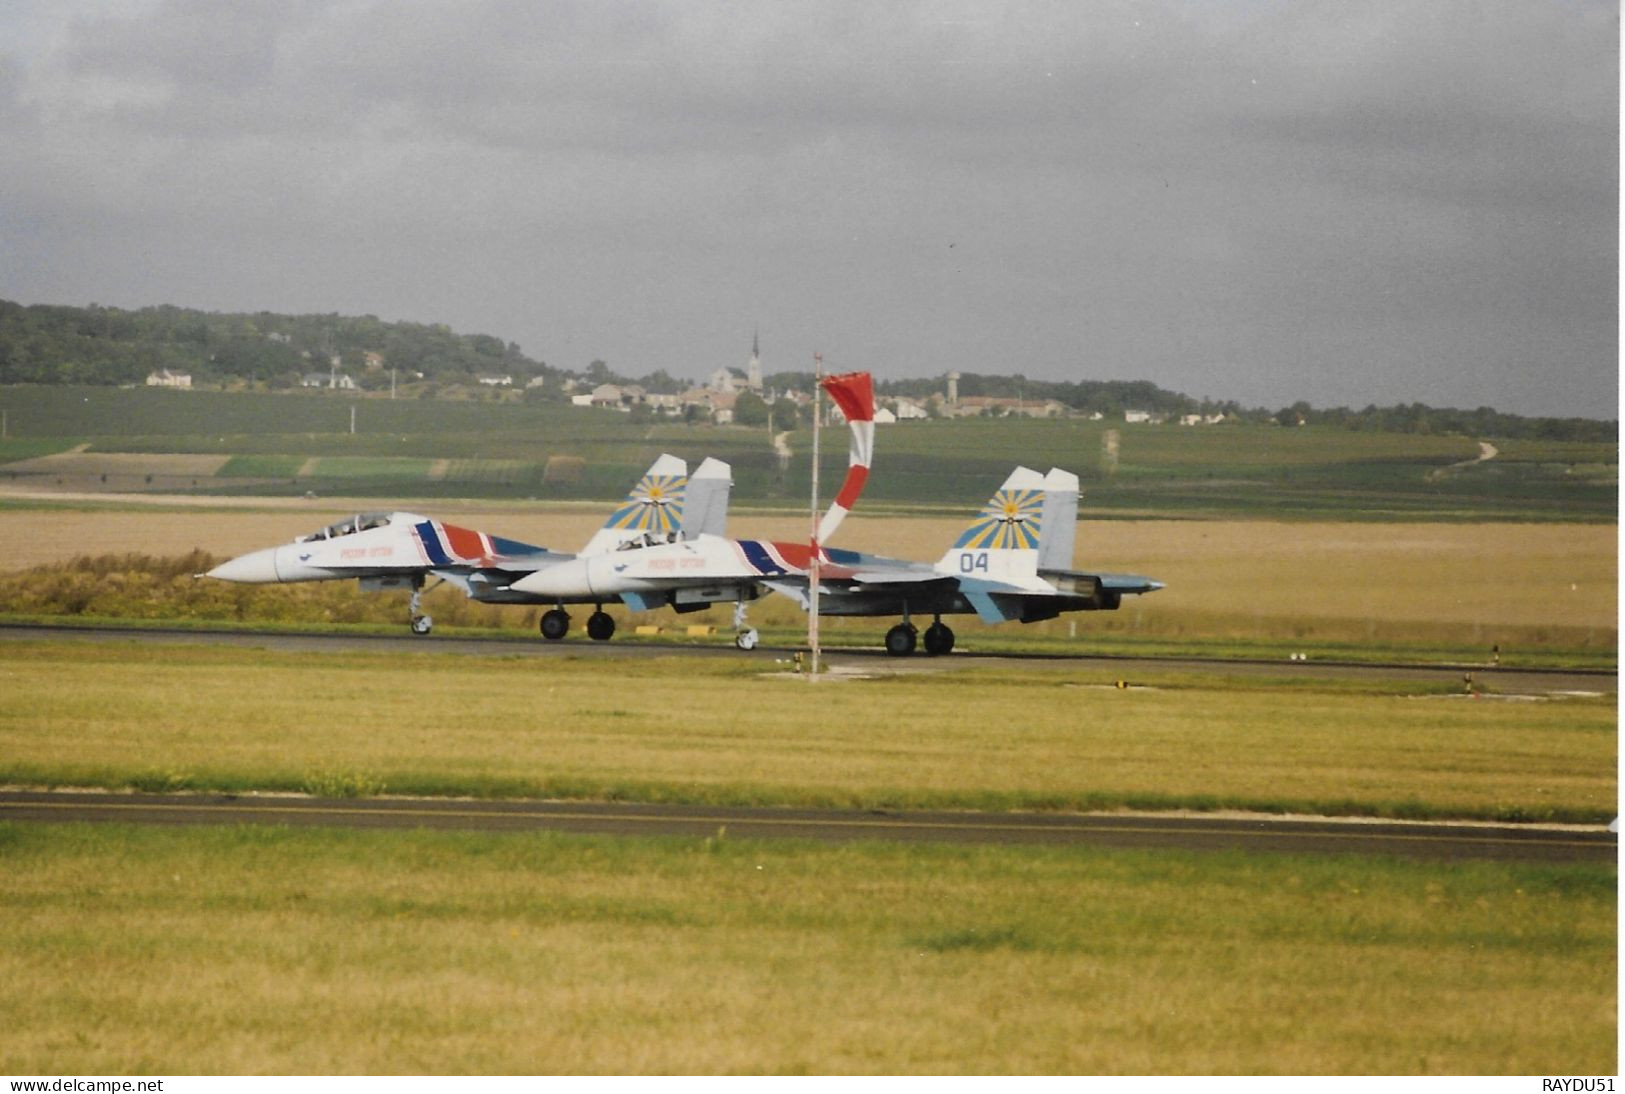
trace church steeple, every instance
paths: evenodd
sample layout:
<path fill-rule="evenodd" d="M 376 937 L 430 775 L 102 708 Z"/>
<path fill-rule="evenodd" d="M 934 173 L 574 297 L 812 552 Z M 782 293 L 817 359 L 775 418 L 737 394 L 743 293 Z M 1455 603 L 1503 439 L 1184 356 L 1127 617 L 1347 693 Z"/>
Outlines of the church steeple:
<path fill-rule="evenodd" d="M 751 357 L 747 366 L 747 376 L 746 383 L 749 390 L 760 392 L 763 386 L 759 347 L 759 329 L 753 332 L 753 344 Z"/>

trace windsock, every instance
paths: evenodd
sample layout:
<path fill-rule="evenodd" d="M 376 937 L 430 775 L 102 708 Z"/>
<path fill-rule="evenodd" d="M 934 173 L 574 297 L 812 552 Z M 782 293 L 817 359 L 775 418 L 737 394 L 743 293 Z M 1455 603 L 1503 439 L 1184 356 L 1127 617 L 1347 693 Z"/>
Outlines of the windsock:
<path fill-rule="evenodd" d="M 822 378 L 822 385 L 839 407 L 850 425 L 849 469 L 841 488 L 819 523 L 817 537 L 820 546 L 826 543 L 856 502 L 866 483 L 872 458 L 874 437 L 874 399 L 872 377 L 868 372 L 854 372 Z"/>

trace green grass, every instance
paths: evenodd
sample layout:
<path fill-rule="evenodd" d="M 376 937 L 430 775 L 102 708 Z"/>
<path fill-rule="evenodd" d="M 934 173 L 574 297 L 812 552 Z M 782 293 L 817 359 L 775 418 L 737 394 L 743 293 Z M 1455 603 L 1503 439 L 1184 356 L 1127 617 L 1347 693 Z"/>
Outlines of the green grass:
<path fill-rule="evenodd" d="M 1612 1074 L 1615 1068 L 1617 870 L 1607 866 L 1414 863 L 1371 858 L 1115 852 L 1080 849 L 759 843 L 723 836 L 702 840 L 257 828 L 191 829 L 0 824 L 0 1016 L 0 1070 L 11 1074 L 416 1073 Z"/>
<path fill-rule="evenodd" d="M 10 437 L 0 442 L 0 465 L 11 462 L 39 457 L 64 451 L 73 446 L 73 441 L 64 438 L 46 437 L 37 437 L 23 438 Z"/>
<path fill-rule="evenodd" d="M 330 456 L 317 459 L 310 476 L 314 479 L 349 480 L 378 480 L 395 483 L 419 481 L 427 477 L 431 464 L 429 460 L 417 458 L 350 456 Z"/>
<path fill-rule="evenodd" d="M 536 486 L 542 483 L 546 463 L 530 463 L 518 460 L 456 460 L 451 462 L 445 477 L 447 481 L 459 484 L 491 484 L 510 485 L 521 484 Z"/>
<path fill-rule="evenodd" d="M 326 777 L 401 793 L 877 808 L 955 807 L 996 810 L 1227 809 L 1400 817 L 1601 822 L 1617 811 L 1615 710 L 1612 697 L 1513 702 L 1467 698 L 1453 686 L 1368 684 L 1306 677 L 1235 679 L 1189 674 L 1136 676 L 1125 691 L 1109 669 L 1016 672 L 958 665 L 953 673 L 810 683 L 763 659 L 536 660 L 517 656 L 438 656 L 432 652 L 311 656 L 251 649 L 0 640 L 0 783 L 302 791 Z"/>
<path fill-rule="evenodd" d="M 865 503 L 974 511 L 1016 464 L 1066 467 L 1082 476 L 1089 508 L 1103 513 L 1404 520 L 1613 520 L 1617 514 L 1617 445 L 1507 441 L 1498 460 L 1430 481 L 1430 473 L 1477 455 L 1476 439 L 1265 426 L 1177 427 L 1065 420 L 960 419 L 882 427 Z M 345 490 L 370 496 L 619 498 L 658 454 L 671 450 L 695 463 L 708 454 L 733 463 L 736 499 L 783 508 L 799 507 L 808 496 L 810 433 L 800 429 L 789 440 L 796 457 L 781 472 L 765 430 L 634 421 L 627 415 L 547 404 L 373 399 L 308 394 L 257 394 L 28 386 L 0 389 L 0 403 L 11 408 L 11 431 L 26 443 L 62 447 L 82 440 L 105 452 L 179 452 L 254 457 L 460 461 L 461 472 L 430 482 L 423 463 L 391 465 L 388 473 L 343 476 Z M 300 493 L 309 483 L 237 483 L 218 477 L 200 485 L 197 492 Z M 579 483 L 543 482 L 539 470 L 552 455 L 583 459 L 589 471 Z M 821 465 L 828 482 L 837 482 L 847 454 L 838 429 Z M 1103 437 L 1109 428 L 1120 435 L 1120 456 L 1115 472 L 1102 465 Z M 280 479 L 252 461 L 228 467 L 228 475 Z M 39 451 L 0 449 L 0 463 Z M 357 433 L 349 434 L 350 409 L 357 409 Z"/>
<path fill-rule="evenodd" d="M 234 455 L 216 473 L 219 478 L 273 478 L 290 479 L 296 475 L 306 461 L 305 457 L 296 455 Z"/>

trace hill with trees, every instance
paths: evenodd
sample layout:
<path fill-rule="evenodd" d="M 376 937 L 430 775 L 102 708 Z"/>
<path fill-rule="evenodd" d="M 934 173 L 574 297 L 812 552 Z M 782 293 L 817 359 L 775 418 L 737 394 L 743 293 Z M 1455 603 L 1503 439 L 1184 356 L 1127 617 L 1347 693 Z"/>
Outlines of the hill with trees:
<path fill-rule="evenodd" d="M 0 300 L 0 384 L 139 385 L 159 369 L 189 373 L 197 386 L 291 390 L 309 373 L 341 369 L 363 390 L 388 389 L 393 381 L 417 383 L 420 395 L 455 386 L 474 387 L 481 375 L 504 374 L 520 389 L 537 377 L 544 381 L 529 397 L 562 399 L 565 379 L 587 384 L 636 383 L 651 392 L 673 393 L 689 385 L 661 370 L 642 377 L 622 377 L 601 360 L 578 372 L 554 368 L 523 353 L 518 345 L 487 334 L 460 334 L 443 325 L 383 321 L 374 316 L 215 313 L 167 305 L 130 310 L 99 306 L 26 305 Z M 1223 415 L 1226 421 L 1328 426 L 1361 431 L 1617 443 L 1616 420 L 1528 417 L 1481 407 L 1470 410 L 1410 405 L 1318 408 L 1302 401 L 1277 410 L 1244 407 L 1234 401 L 1199 400 L 1145 381 L 1088 380 L 1053 381 L 963 372 L 958 382 L 959 395 L 1057 401 L 1080 413 L 1117 417 L 1132 409 L 1173 418 L 1184 414 Z M 880 395 L 924 399 L 944 388 L 941 376 L 879 382 Z M 811 389 L 811 372 L 782 372 L 765 378 L 770 390 Z M 766 417 L 766 409 L 747 404 L 747 418 Z"/>

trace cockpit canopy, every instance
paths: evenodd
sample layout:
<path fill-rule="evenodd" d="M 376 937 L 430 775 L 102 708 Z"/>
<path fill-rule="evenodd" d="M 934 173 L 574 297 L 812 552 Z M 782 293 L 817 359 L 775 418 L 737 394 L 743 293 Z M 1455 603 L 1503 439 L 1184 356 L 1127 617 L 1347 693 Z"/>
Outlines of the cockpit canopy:
<path fill-rule="evenodd" d="M 647 532 L 622 540 L 616 545 L 615 550 L 620 551 L 634 550 L 679 542 L 682 538 L 680 532 L 673 531 L 668 533 Z"/>
<path fill-rule="evenodd" d="M 295 542 L 304 543 L 328 540 L 389 525 L 393 514 L 387 513 L 368 513 L 357 515 L 335 523 L 310 534 L 298 538 Z"/>

